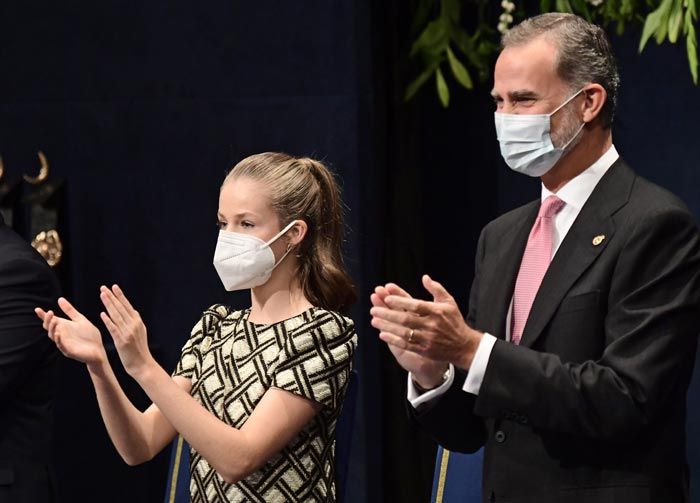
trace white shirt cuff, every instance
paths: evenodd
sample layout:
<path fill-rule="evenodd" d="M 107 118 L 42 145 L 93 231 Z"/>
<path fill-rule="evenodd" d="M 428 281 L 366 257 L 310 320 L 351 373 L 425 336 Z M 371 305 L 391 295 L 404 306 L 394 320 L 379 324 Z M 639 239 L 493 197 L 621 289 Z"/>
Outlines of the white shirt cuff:
<path fill-rule="evenodd" d="M 491 353 L 497 338 L 487 333 L 484 333 L 476 352 L 463 387 L 463 391 L 476 395 L 478 395 L 486 370 Z"/>
<path fill-rule="evenodd" d="M 413 383 L 412 375 L 409 371 L 408 376 L 408 380 L 407 391 L 408 399 L 413 408 L 416 408 L 422 404 L 426 403 L 444 394 L 450 387 L 454 380 L 454 376 L 455 374 L 453 365 L 451 363 L 449 366 L 447 379 L 439 386 L 420 394 Z"/>

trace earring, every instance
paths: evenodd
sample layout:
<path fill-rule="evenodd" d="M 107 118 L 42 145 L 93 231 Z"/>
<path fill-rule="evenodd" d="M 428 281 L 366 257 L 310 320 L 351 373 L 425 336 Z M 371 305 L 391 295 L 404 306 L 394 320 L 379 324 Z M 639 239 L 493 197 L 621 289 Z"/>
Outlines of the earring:
<path fill-rule="evenodd" d="M 289 253 L 293 246 L 291 243 L 288 243 L 287 245 L 286 252 Z"/>

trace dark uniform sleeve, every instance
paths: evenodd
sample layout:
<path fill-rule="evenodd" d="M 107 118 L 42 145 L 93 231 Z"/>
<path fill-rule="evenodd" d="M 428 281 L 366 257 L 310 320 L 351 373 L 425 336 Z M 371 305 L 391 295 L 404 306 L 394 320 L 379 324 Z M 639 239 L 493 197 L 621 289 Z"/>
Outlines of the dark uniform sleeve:
<path fill-rule="evenodd" d="M 19 383 L 47 358 L 56 357 L 57 353 L 53 344 L 48 338 L 39 319 L 34 312 L 35 306 L 53 310 L 59 291 L 57 279 L 47 264 L 38 256 L 34 257 L 28 252 L 9 260 L 5 256 L 0 262 L 0 408 L 9 402 L 9 398 L 16 392 Z"/>

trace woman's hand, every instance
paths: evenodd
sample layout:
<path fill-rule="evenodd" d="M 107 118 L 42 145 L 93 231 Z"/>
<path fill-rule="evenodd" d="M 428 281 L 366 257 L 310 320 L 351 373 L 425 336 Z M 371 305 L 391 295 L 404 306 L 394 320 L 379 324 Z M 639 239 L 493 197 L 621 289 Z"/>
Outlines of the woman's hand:
<path fill-rule="evenodd" d="M 121 361 L 128 374 L 137 379 L 139 375 L 155 363 L 148 347 L 147 338 L 147 330 L 138 312 L 132 307 L 119 286 L 113 285 L 112 289 L 102 286 L 100 290 L 100 298 L 107 311 L 100 314 L 101 318 L 113 339 Z"/>
<path fill-rule="evenodd" d="M 40 308 L 35 308 L 35 312 L 43 323 L 43 328 L 47 330 L 49 337 L 63 354 L 68 357 L 84 363 L 89 366 L 102 364 L 107 361 L 107 357 L 99 330 L 64 298 L 59 298 L 58 305 L 69 319 L 56 316 L 52 310 L 47 312 Z"/>

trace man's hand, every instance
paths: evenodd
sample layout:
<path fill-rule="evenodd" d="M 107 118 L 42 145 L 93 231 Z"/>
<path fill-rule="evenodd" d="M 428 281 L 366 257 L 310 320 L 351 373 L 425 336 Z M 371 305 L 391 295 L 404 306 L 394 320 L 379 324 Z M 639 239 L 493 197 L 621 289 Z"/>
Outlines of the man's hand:
<path fill-rule="evenodd" d="M 430 389 L 439 385 L 442 381 L 442 377 L 447 367 L 447 363 L 434 361 L 402 347 L 388 343 L 387 345 L 400 366 L 405 370 L 411 373 L 414 381 L 421 387 L 425 389 Z M 386 308 L 387 307 L 384 301 L 390 295 L 411 299 L 411 296 L 404 290 L 396 284 L 390 283 L 385 286 L 380 286 L 375 288 L 375 292 L 371 296 L 371 302 L 374 307 Z"/>
<path fill-rule="evenodd" d="M 470 328 L 466 323 L 454 299 L 441 284 L 424 275 L 422 279 L 424 286 L 433 297 L 433 301 L 425 301 L 411 298 L 408 294 L 392 291 L 382 299 L 384 306 L 379 305 L 373 301 L 374 306 L 370 312 L 372 316 L 372 325 L 380 331 L 380 338 L 390 346 L 395 356 L 398 350 L 419 355 L 435 362 L 447 362 L 464 369 L 469 368 L 483 334 Z"/>

